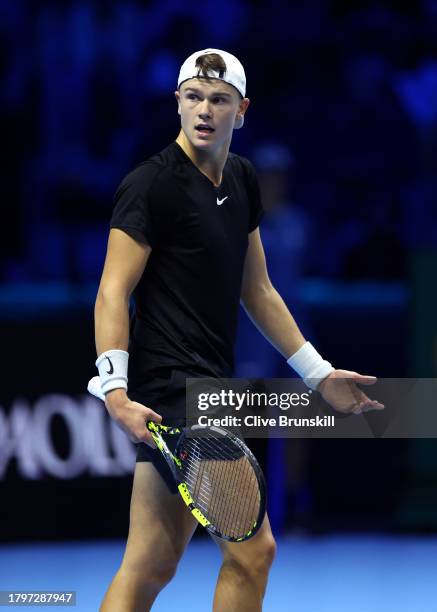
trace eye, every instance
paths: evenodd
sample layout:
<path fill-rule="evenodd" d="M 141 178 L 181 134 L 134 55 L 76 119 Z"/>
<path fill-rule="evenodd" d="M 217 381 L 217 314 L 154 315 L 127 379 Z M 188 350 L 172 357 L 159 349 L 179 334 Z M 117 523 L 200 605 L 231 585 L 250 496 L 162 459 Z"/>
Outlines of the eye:
<path fill-rule="evenodd" d="M 198 97 L 197 95 L 193 93 L 189 93 L 188 95 L 187 93 L 187 98 L 191 100 L 197 99 Z"/>
<path fill-rule="evenodd" d="M 214 104 L 219 104 L 226 101 L 225 100 L 223 97 L 217 96 L 212 99 L 212 100 Z"/>

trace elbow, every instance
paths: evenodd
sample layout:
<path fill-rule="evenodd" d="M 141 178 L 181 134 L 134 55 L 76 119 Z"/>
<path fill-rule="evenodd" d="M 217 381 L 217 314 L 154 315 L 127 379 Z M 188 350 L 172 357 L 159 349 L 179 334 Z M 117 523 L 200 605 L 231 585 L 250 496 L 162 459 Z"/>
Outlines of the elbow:
<path fill-rule="evenodd" d="M 241 294 L 241 303 L 246 310 L 251 310 L 258 305 L 266 302 L 269 298 L 275 290 L 269 279 L 266 280 L 266 281 L 244 289 Z"/>
<path fill-rule="evenodd" d="M 104 309 L 114 304 L 129 304 L 130 295 L 129 291 L 117 286 L 109 285 L 103 285 L 101 284 L 98 290 L 95 303 L 95 314 L 99 313 Z"/>

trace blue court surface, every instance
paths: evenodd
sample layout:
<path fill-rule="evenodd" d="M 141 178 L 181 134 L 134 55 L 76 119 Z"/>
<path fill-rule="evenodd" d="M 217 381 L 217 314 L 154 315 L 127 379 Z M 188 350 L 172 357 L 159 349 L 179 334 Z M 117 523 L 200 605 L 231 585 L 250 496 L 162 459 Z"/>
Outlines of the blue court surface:
<path fill-rule="evenodd" d="M 272 572 L 263 610 L 267 612 L 437 612 L 437 538 L 431 537 L 374 535 L 361 535 L 321 536 L 312 538 L 292 536 L 280 539 L 277 557 Z M 77 590 L 77 605 L 72 609 L 89 612 L 97 611 L 102 596 L 121 559 L 124 543 L 120 541 L 103 542 L 9 545 L 0 547 L 0 590 Z M 175 579 L 158 598 L 153 609 L 162 612 L 172 611 L 179 607 L 175 602 L 181 602 L 181 594 L 188 598 L 182 607 L 193 612 L 206 612 L 211 609 L 212 596 L 220 560 L 219 552 L 209 539 L 196 539 L 190 545 L 180 565 Z M 55 609 L 39 605 L 37 609 Z"/>

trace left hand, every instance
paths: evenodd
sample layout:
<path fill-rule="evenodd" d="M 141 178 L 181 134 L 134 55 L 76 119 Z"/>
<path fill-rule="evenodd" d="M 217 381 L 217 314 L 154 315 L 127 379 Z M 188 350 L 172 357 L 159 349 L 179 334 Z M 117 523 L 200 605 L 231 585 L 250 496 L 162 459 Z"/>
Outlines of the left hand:
<path fill-rule="evenodd" d="M 375 400 L 371 400 L 356 384 L 371 385 L 376 383 L 377 378 L 373 376 L 365 376 L 352 371 L 342 370 L 335 370 L 318 385 L 317 389 L 321 394 L 324 400 L 336 410 L 343 413 L 349 413 L 360 414 L 372 410 L 384 410 L 384 405 Z"/>

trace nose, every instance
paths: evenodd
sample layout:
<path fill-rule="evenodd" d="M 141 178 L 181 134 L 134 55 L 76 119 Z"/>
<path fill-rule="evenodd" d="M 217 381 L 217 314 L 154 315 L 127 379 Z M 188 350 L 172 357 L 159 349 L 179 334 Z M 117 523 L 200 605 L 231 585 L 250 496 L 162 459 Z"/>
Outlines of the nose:
<path fill-rule="evenodd" d="M 210 107 L 209 106 L 209 101 L 205 98 L 202 102 L 200 107 L 199 110 L 199 117 L 203 120 L 207 119 L 211 117 Z"/>

